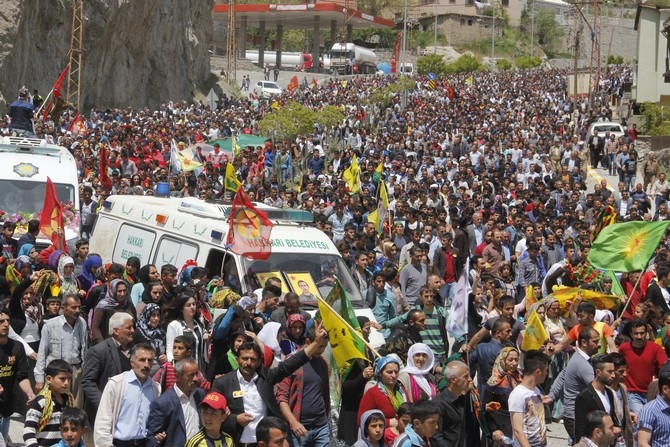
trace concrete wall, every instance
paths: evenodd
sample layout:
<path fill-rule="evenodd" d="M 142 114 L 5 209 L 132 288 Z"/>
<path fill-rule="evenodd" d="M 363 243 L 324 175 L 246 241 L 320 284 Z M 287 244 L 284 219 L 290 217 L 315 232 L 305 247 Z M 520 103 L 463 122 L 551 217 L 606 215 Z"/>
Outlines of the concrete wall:
<path fill-rule="evenodd" d="M 637 70 L 637 82 L 632 93 L 638 103 L 647 101 L 656 102 L 661 101 L 661 96 L 670 95 L 670 83 L 665 83 L 663 77 L 665 71 L 666 39 L 660 33 L 663 22 L 670 18 L 670 10 L 660 10 L 642 7 L 640 11 L 640 16 L 638 26 L 638 33 L 637 56 L 638 61 Z"/>

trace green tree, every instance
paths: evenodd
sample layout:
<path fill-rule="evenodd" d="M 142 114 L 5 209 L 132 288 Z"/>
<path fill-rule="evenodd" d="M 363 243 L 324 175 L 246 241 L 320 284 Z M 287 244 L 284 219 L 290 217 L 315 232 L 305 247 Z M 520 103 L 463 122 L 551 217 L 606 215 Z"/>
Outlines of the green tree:
<path fill-rule="evenodd" d="M 499 70 L 504 70 L 502 71 L 510 70 L 513 66 L 511 62 L 506 59 L 500 59 L 496 61 L 496 65 Z"/>
<path fill-rule="evenodd" d="M 286 139 L 290 140 L 295 139 L 298 135 L 309 134 L 313 129 L 316 116 L 314 112 L 299 103 L 292 101 L 285 105 L 280 107 L 269 114 L 259 122 L 259 129 L 262 135 L 272 135 L 278 139 Z"/>
<path fill-rule="evenodd" d="M 622 64 L 624 63 L 624 59 L 623 56 L 619 55 L 612 55 L 610 54 L 607 59 L 607 63 L 608 65 L 617 64 Z"/>
<path fill-rule="evenodd" d="M 329 105 L 314 113 L 314 122 L 318 123 L 324 128 L 329 128 L 334 126 L 340 123 L 344 119 L 344 115 L 342 113 L 337 107 L 332 105 Z"/>
<path fill-rule="evenodd" d="M 536 15 L 534 29 L 538 44 L 546 51 L 552 51 L 564 36 L 564 31 L 558 24 L 555 19 L 555 14 L 550 9 L 543 9 L 535 13 Z"/>
<path fill-rule="evenodd" d="M 515 59 L 515 65 L 521 69 L 534 68 L 542 64 L 542 59 L 538 57 L 522 56 L 524 57 L 519 57 Z"/>
<path fill-rule="evenodd" d="M 645 102 L 639 106 L 643 119 L 643 124 L 641 130 L 642 133 L 653 135 L 666 135 L 670 134 L 670 121 L 668 120 L 659 106 L 650 102 Z"/>
<path fill-rule="evenodd" d="M 467 53 L 462 55 L 455 61 L 447 65 L 447 73 L 467 73 L 471 72 L 484 70 L 486 69 L 476 57 L 469 53 Z"/>
<path fill-rule="evenodd" d="M 441 75 L 447 73 L 447 64 L 442 56 L 438 54 L 429 54 L 418 58 L 417 63 L 417 72 L 421 75 L 425 75 L 432 72 L 437 75 Z"/>

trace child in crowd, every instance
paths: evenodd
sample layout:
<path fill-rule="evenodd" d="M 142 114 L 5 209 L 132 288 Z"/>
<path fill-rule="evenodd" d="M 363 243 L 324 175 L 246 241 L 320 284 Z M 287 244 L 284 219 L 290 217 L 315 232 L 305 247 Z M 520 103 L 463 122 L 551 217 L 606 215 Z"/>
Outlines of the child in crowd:
<path fill-rule="evenodd" d="M 305 344 L 306 324 L 305 318 L 301 314 L 292 314 L 288 316 L 286 325 L 288 330 L 287 331 L 285 339 L 279 342 L 280 347 L 284 355 L 289 355 L 300 349 Z"/>
<path fill-rule="evenodd" d="M 23 433 L 24 445 L 29 447 L 42 446 L 51 446 L 61 438 L 60 429 L 61 412 L 68 407 L 74 407 L 74 396 L 68 391 L 70 381 L 72 377 L 72 369 L 69 363 L 59 358 L 50 362 L 45 369 L 45 386 L 30 404 L 26 414 Z"/>
<path fill-rule="evenodd" d="M 380 410 L 375 409 L 369 410 L 362 414 L 360 424 L 360 439 L 351 447 L 386 447 L 384 440 L 384 436 L 386 419 L 383 413 Z"/>
<path fill-rule="evenodd" d="M 659 330 L 656 339 L 658 344 L 662 345 L 665 338 L 669 336 L 668 331 L 670 328 L 670 312 L 666 312 L 663 316 L 662 321 L 662 326 Z"/>
<path fill-rule="evenodd" d="M 423 447 L 430 445 L 429 440 L 434 434 L 438 427 L 439 411 L 439 406 L 434 402 L 423 399 L 413 404 L 410 411 L 412 420 L 410 424 L 405 427 L 404 433 L 398 436 L 394 442 L 393 447 Z"/>
<path fill-rule="evenodd" d="M 400 435 L 404 433 L 405 429 L 411 422 L 411 417 L 410 415 L 412 404 L 407 402 L 401 404 L 398 408 L 397 413 L 397 425 L 394 427 L 389 427 L 385 429 L 384 436 L 384 441 L 387 446 L 391 446 L 394 442 L 396 438 Z"/>
<path fill-rule="evenodd" d="M 176 381 L 176 375 L 174 369 L 174 364 L 183 359 L 191 356 L 195 342 L 193 335 L 188 333 L 175 337 L 173 345 L 173 362 L 166 361 L 159 369 L 152 378 L 153 381 L 161 385 L 161 393 L 164 393 L 175 385 Z M 200 371 L 194 379 L 200 388 L 207 392 L 211 387 L 211 383 L 205 379 Z"/>
<path fill-rule="evenodd" d="M 43 320 L 45 321 L 52 318 L 56 317 L 60 315 L 61 305 L 61 299 L 57 296 L 50 296 L 46 301 L 46 305 L 45 312 L 43 316 Z"/>
<path fill-rule="evenodd" d="M 51 447 L 84 447 L 85 445 L 83 438 L 86 431 L 86 425 L 88 417 L 84 411 L 78 408 L 65 408 L 61 414 L 60 433 L 62 438 L 61 441 Z"/>
<path fill-rule="evenodd" d="M 191 437 L 186 443 L 186 447 L 207 447 L 212 446 L 233 447 L 235 446 L 233 438 L 228 434 L 221 430 L 221 426 L 230 413 L 227 404 L 226 398 L 218 392 L 213 392 L 206 395 L 200 404 L 200 412 L 203 428 L 196 434 Z"/>

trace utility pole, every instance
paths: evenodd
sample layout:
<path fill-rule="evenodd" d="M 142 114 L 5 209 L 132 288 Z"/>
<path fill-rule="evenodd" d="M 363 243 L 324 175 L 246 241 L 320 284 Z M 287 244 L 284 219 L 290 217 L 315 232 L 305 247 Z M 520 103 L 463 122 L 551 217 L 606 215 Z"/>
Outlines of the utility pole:
<path fill-rule="evenodd" d="M 408 5 L 408 0 L 404 0 L 403 24 L 402 47 L 401 63 L 399 72 L 401 79 L 404 75 L 404 68 L 406 65 L 406 58 L 407 36 Z M 407 91 L 403 88 L 401 100 L 401 107 L 404 111 L 407 103 Z"/>
<path fill-rule="evenodd" d="M 496 10 L 495 5 L 492 4 L 493 11 L 492 26 L 492 39 L 491 60 L 491 70 L 493 71 L 495 68 L 495 28 Z"/>
<path fill-rule="evenodd" d="M 574 67 L 574 77 L 573 84 L 574 82 L 573 99 L 573 113 L 575 116 L 575 127 L 579 127 L 578 126 L 577 120 L 579 115 L 578 112 L 577 89 L 578 91 L 578 69 L 579 63 L 580 45 L 580 41 L 582 28 L 582 24 L 580 18 L 580 14 L 575 14 L 575 44 Z M 574 7 L 579 10 L 578 6 Z"/>
<path fill-rule="evenodd" d="M 226 47 L 226 74 L 229 84 L 236 84 L 236 62 L 237 58 L 236 27 L 236 0 L 230 0 L 229 2 L 227 26 Z"/>
<path fill-rule="evenodd" d="M 83 0 L 73 0 L 72 26 L 69 53 L 69 70 L 68 75 L 66 96 L 68 102 L 77 108 L 77 114 L 81 109 L 81 74 L 83 46 Z"/>

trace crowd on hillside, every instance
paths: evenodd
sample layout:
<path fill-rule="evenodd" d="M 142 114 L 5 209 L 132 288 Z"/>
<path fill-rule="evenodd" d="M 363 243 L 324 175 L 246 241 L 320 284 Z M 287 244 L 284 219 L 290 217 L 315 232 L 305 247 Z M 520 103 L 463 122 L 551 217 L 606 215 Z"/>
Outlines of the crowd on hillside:
<path fill-rule="evenodd" d="M 594 274 L 591 289 L 612 294 L 613 279 L 585 267 L 594 227 L 605 207 L 611 206 L 620 222 L 667 220 L 667 183 L 652 155 L 637 166 L 636 129 L 631 125 L 622 136 L 588 134 L 590 123 L 613 120 L 611 102 L 620 98 L 629 68 L 612 66 L 591 106 L 579 99 L 577 112 L 567 94 L 567 72 L 559 70 L 511 71 L 439 78 L 433 90 L 421 76 L 414 91 L 392 97 L 386 106 L 367 100 L 397 78 L 393 76 L 357 77 L 298 88 L 270 102 L 223 97 L 215 110 L 201 103 L 168 102 L 155 109 L 93 109 L 84 130 L 70 126 L 75 116 L 67 111 L 53 121 L 32 126 L 21 120 L 34 109 L 26 89 L 0 123 L 0 134 L 25 131 L 68 148 L 77 160 L 80 178 L 82 234 L 88 234 L 97 209 L 109 194 L 152 195 L 159 182 L 169 182 L 172 195 L 219 199 L 225 194 L 225 174 L 230 163 L 250 199 L 280 208 L 299 208 L 313 213 L 315 226 L 328 234 L 351 269 L 351 274 L 376 319 L 358 318 L 364 339 L 374 329 L 382 332 L 387 342 L 340 372 L 341 390 L 332 389 L 326 357 L 327 333 L 302 307 L 295 292 L 283 294 L 275 277 L 259 290 L 242 290 L 202 266 L 143 265 L 134 257 L 124 265 L 103 262 L 82 237 L 71 254 L 37 247 L 38 222 L 29 222 L 28 233 L 15 238 L 15 225 L 4 221 L 0 292 L 8 304 L 0 311 L 1 432 L 6 440 L 12 411 L 25 415 L 25 445 L 68 445 L 125 446 L 150 445 L 326 446 L 336 437 L 340 444 L 361 447 L 401 446 L 547 445 L 546 422 L 562 420 L 572 443 L 585 446 L 634 445 L 665 445 L 670 417 L 658 409 L 670 404 L 670 367 L 666 367 L 670 318 L 670 260 L 665 236 L 647 270 L 621 276 L 622 291 L 633 297 L 624 309 L 599 309 L 578 296 L 565 306 L 550 295 L 555 285 L 581 285 L 585 275 Z M 258 121 L 291 100 L 313 109 L 335 104 L 346 118 L 328 129 L 315 122 L 312 134 L 243 149 L 233 156 L 217 147 L 202 154 L 197 145 L 242 134 L 259 135 Z M 540 349 L 522 349 L 526 323 L 534 310 L 550 338 Z M 174 172 L 169 163 L 173 148 L 194 148 L 193 158 L 204 164 L 202 172 Z M 604 181 L 587 188 L 588 167 L 603 167 L 620 176 L 614 189 Z M 469 285 L 466 331 L 448 324 L 450 313 L 461 312 L 464 281 Z M 381 181 L 388 192 L 388 222 L 379 224 L 367 218 L 379 208 Z M 360 168 L 360 188 L 344 175 L 355 158 Z M 341 394 L 340 408 L 331 408 L 331 394 Z M 216 320 L 211 314 L 215 307 L 229 310 Z"/>

